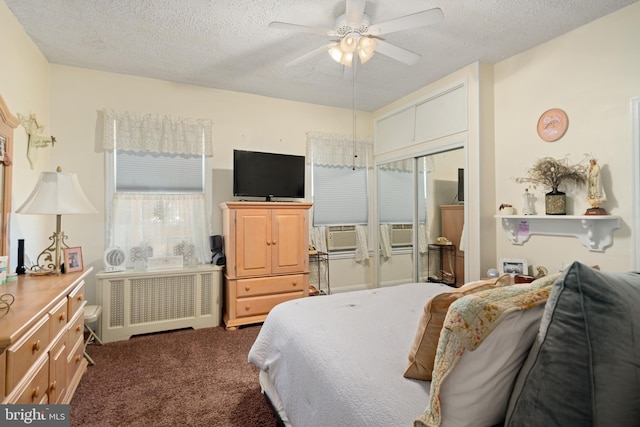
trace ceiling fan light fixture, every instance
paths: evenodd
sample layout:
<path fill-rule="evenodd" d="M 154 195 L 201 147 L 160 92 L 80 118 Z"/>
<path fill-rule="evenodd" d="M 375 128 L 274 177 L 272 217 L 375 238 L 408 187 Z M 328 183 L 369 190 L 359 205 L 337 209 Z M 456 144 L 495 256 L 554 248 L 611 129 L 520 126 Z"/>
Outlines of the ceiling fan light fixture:
<path fill-rule="evenodd" d="M 343 53 L 338 44 L 329 48 L 328 52 L 332 59 L 340 64 L 342 59 Z"/>
<path fill-rule="evenodd" d="M 340 47 L 342 51 L 346 54 L 347 53 L 351 53 L 355 52 L 358 45 L 358 42 L 356 38 L 353 34 L 347 34 L 341 39 L 340 43 Z"/>
<path fill-rule="evenodd" d="M 339 62 L 343 65 L 350 67 L 352 66 L 353 58 L 353 52 L 344 52 L 341 59 Z"/>
<path fill-rule="evenodd" d="M 359 39 L 358 43 L 357 52 L 360 59 L 360 62 L 364 64 L 366 62 L 373 56 L 378 43 L 376 39 L 364 36 Z"/>

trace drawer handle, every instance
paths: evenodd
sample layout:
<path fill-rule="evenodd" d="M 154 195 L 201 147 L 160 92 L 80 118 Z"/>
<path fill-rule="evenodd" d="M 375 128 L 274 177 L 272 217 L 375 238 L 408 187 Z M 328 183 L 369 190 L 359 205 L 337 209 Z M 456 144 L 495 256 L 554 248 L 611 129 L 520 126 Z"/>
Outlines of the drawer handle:
<path fill-rule="evenodd" d="M 75 358 L 75 362 L 77 363 L 81 360 L 81 356 L 77 355 Z"/>
<path fill-rule="evenodd" d="M 59 322 L 64 322 L 65 320 L 65 314 L 63 313 L 59 315 Z"/>
<path fill-rule="evenodd" d="M 35 353 L 39 351 L 41 347 L 40 344 L 40 340 L 38 340 L 34 342 L 32 346 L 32 353 Z"/>
<path fill-rule="evenodd" d="M 83 299 L 83 294 L 79 294 L 77 297 L 78 302 L 79 301 L 82 301 Z"/>
<path fill-rule="evenodd" d="M 245 307 L 245 311 L 250 311 L 251 308 L 250 305 L 246 305 Z"/>
<path fill-rule="evenodd" d="M 31 397 L 32 399 L 32 401 L 34 401 L 38 398 L 40 393 L 39 386 L 36 386 L 35 389 L 33 389 Z"/>
<path fill-rule="evenodd" d="M 248 285 L 245 286 L 245 291 L 250 291 L 251 287 Z"/>
<path fill-rule="evenodd" d="M 55 391 L 56 389 L 57 384 L 55 380 L 52 384 L 51 382 L 50 389 L 51 391 Z"/>
<path fill-rule="evenodd" d="M 297 281 L 293 281 L 292 284 L 292 286 L 295 286 L 293 287 L 297 286 Z"/>
<path fill-rule="evenodd" d="M 80 325 L 77 325 L 75 329 L 77 331 L 75 332 L 80 332 L 82 328 L 81 327 Z"/>

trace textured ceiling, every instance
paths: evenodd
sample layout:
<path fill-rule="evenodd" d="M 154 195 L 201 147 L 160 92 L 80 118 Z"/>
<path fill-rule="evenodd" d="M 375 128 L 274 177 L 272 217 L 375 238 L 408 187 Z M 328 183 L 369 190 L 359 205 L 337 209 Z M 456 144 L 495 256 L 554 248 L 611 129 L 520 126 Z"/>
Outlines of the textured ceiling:
<path fill-rule="evenodd" d="M 293 66 L 285 67 L 286 63 L 328 43 L 332 39 L 323 35 L 294 32 L 267 27 L 274 20 L 332 29 L 336 17 L 346 12 L 343 0 L 4 0 L 47 59 L 53 63 L 127 74 L 331 106 L 352 108 L 353 82 L 343 78 L 343 68 L 325 53 Z M 454 71 L 476 61 L 496 63 L 637 1 L 629 0 L 369 0 L 364 8 L 374 24 L 435 7 L 443 9 L 444 20 L 431 26 L 389 34 L 383 39 L 423 56 L 416 65 L 409 66 L 378 54 L 358 69 L 355 87 L 357 110 L 373 111 Z"/>

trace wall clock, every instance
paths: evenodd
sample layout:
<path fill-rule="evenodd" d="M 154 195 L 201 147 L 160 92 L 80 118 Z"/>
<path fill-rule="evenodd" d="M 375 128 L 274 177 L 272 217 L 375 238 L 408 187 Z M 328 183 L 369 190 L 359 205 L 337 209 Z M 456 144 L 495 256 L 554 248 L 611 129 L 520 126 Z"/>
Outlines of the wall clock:
<path fill-rule="evenodd" d="M 556 109 L 550 109 L 544 112 L 540 117 L 537 124 L 537 132 L 541 139 L 547 142 L 553 142 L 558 140 L 563 137 L 567 130 L 568 126 L 568 118 L 565 112 L 561 109 L 554 108 Z"/>

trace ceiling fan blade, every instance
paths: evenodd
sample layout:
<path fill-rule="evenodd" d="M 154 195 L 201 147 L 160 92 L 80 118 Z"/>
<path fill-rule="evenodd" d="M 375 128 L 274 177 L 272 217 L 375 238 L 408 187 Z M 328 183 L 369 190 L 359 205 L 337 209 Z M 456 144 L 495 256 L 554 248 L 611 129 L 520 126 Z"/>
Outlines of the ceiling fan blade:
<path fill-rule="evenodd" d="M 361 25 L 365 7 L 366 0 L 346 0 L 346 13 L 345 11 L 347 25 L 353 28 L 357 28 Z"/>
<path fill-rule="evenodd" d="M 440 8 L 435 8 L 397 18 L 392 20 L 377 24 L 374 24 L 369 27 L 366 34 L 377 36 L 385 34 L 431 25 L 441 21 L 444 15 Z"/>
<path fill-rule="evenodd" d="M 382 40 L 378 39 L 378 43 L 376 48 L 376 52 L 389 57 L 398 61 L 404 63 L 408 65 L 414 65 L 421 59 L 421 55 L 415 53 L 408 50 L 389 43 Z"/>
<path fill-rule="evenodd" d="M 327 51 L 338 43 L 333 42 L 326 45 L 322 46 L 307 53 L 285 64 L 285 68 L 286 67 L 294 66 L 298 64 L 306 61 L 323 53 L 329 52 Z"/>
<path fill-rule="evenodd" d="M 314 27 L 303 25 L 275 21 L 267 25 L 271 28 L 281 29 L 299 32 L 318 34 L 328 36 L 335 36 L 336 34 L 335 30 L 327 29 L 326 28 Z"/>

